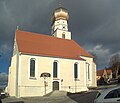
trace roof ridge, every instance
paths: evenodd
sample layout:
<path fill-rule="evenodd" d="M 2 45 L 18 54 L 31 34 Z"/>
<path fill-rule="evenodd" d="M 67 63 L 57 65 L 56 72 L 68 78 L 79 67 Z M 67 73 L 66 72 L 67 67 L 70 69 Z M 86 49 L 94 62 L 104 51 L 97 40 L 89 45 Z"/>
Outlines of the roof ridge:
<path fill-rule="evenodd" d="M 72 40 L 61 38 L 56 37 L 52 36 L 51 36 L 48 34 L 43 34 L 37 33 L 26 31 L 20 30 L 16 30 L 16 32 L 25 32 L 30 34 L 33 35 L 33 34 L 36 35 L 40 36 L 40 35 L 45 37 L 57 39 L 68 41 L 75 41 L 73 40 Z"/>

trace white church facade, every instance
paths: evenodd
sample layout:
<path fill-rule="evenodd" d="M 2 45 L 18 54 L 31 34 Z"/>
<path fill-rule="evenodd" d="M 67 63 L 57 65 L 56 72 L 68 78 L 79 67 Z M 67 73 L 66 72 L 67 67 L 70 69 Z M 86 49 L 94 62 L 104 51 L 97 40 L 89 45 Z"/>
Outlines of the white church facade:
<path fill-rule="evenodd" d="M 53 14 L 52 21 L 52 36 L 48 36 L 46 35 L 29 32 L 18 30 L 16 30 L 15 37 L 14 46 L 14 50 L 13 55 L 11 60 L 11 64 L 9 68 L 8 85 L 8 92 L 10 96 L 21 97 L 42 96 L 56 90 L 63 91 L 71 92 L 72 93 L 84 91 L 87 91 L 89 88 L 96 87 L 96 65 L 93 61 L 94 57 L 77 44 L 71 37 L 71 33 L 68 29 L 68 20 L 69 16 L 67 10 L 61 7 L 55 10 Z"/>

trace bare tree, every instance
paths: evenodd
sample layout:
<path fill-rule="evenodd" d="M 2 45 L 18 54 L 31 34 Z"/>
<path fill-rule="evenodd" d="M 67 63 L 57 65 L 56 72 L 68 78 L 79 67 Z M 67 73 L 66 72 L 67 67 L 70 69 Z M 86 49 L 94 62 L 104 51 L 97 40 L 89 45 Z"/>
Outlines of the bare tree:
<path fill-rule="evenodd" d="M 119 74 L 120 76 L 120 54 L 117 54 L 113 55 L 110 59 L 110 60 L 109 64 L 112 69 L 113 74 L 117 79 Z"/>

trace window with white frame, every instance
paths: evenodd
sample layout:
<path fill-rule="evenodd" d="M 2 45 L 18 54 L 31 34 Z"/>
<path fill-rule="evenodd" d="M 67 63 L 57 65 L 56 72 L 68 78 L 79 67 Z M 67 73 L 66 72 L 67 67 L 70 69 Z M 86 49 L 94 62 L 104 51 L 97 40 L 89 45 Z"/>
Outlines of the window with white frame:
<path fill-rule="evenodd" d="M 77 79 L 78 77 L 78 63 L 75 63 L 74 66 L 74 78 Z"/>
<path fill-rule="evenodd" d="M 30 60 L 30 77 L 35 77 L 35 59 L 33 58 L 31 59 Z"/>
<path fill-rule="evenodd" d="M 87 65 L 88 76 L 88 80 L 90 80 L 90 64 L 89 63 L 85 64 Z"/>
<path fill-rule="evenodd" d="M 58 63 L 59 62 L 55 61 L 53 63 L 53 77 L 56 78 L 58 77 Z"/>

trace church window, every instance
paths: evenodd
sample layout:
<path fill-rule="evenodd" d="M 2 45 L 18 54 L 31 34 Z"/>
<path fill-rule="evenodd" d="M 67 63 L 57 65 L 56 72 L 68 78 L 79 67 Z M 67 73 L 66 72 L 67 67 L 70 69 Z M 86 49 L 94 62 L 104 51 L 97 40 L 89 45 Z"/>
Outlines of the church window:
<path fill-rule="evenodd" d="M 30 77 L 35 77 L 35 59 L 31 59 L 30 62 Z"/>
<path fill-rule="evenodd" d="M 91 64 L 87 63 L 88 73 L 88 78 L 90 81 L 90 65 Z"/>
<path fill-rule="evenodd" d="M 57 61 L 54 61 L 53 64 L 53 77 L 56 78 L 58 77 L 58 65 Z"/>
<path fill-rule="evenodd" d="M 78 78 L 78 64 L 76 62 L 74 65 L 74 77 L 75 79 Z"/>

